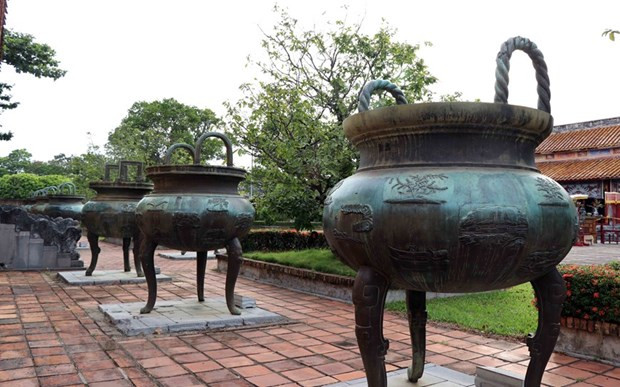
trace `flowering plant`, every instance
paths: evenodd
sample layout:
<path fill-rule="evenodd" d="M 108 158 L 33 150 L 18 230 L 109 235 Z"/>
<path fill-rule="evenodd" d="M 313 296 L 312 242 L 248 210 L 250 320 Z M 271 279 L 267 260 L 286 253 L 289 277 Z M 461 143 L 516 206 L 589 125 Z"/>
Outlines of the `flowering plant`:
<path fill-rule="evenodd" d="M 567 296 L 563 306 L 562 316 L 579 318 L 587 320 L 620 323 L 620 266 L 617 262 L 613 264 L 584 266 L 576 265 L 562 265 L 558 268 L 564 279 L 567 290 Z"/>

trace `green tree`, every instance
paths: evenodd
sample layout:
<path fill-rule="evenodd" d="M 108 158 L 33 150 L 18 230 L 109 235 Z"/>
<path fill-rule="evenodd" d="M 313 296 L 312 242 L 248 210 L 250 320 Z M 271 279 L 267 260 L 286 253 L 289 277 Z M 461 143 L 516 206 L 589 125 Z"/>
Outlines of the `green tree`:
<path fill-rule="evenodd" d="M 6 157 L 0 157 L 0 175 L 13 174 L 24 172 L 29 172 L 29 169 L 32 163 L 31 158 L 32 154 L 25 149 L 15 149 L 9 153 Z"/>
<path fill-rule="evenodd" d="M 203 109 L 183 104 L 171 98 L 150 102 L 137 102 L 133 104 L 119 126 L 110 133 L 105 148 L 108 155 L 112 158 L 118 160 L 124 159 L 129 160 L 141 161 L 148 165 L 161 164 L 168 147 L 175 143 L 183 142 L 193 144 L 202 133 L 215 130 L 218 120 L 213 112 L 208 109 Z M 222 144 L 209 141 L 202 150 L 205 159 L 221 155 Z M 181 156 L 187 163 L 189 158 Z"/>
<path fill-rule="evenodd" d="M 2 64 L 12 66 L 17 73 L 27 73 L 33 75 L 38 78 L 51 78 L 56 80 L 65 75 L 66 71 L 59 68 L 60 62 L 55 59 L 56 52 L 46 44 L 36 42 L 32 35 L 15 32 L 7 28 L 4 32 L 3 58 Z M 13 102 L 9 93 L 14 86 L 0 81 L 0 112 L 7 110 L 17 108 L 18 102 Z M 0 133 L 0 140 L 7 141 L 13 137 L 11 132 Z"/>
<path fill-rule="evenodd" d="M 228 104 L 228 118 L 232 133 L 243 149 L 254 156 L 256 165 L 249 180 L 256 188 L 255 202 L 259 213 L 295 220 L 296 228 L 310 228 L 310 221 L 319 219 L 323 203 L 331 186 L 354 172 L 358 156 L 343 135 L 342 122 L 356 110 L 360 90 L 367 81 L 374 79 L 387 79 L 397 84 L 405 93 L 409 101 L 429 100 L 433 95 L 427 87 L 436 82 L 422 59 L 417 56 L 420 46 L 394 41 L 395 31 L 384 22 L 378 32 L 368 35 L 360 33 L 361 23 L 350 24 L 341 20 L 330 23 L 328 32 L 321 32 L 317 29 L 303 30 L 286 11 L 275 6 L 280 19 L 271 32 L 265 32 L 262 42 L 267 60 L 251 61 L 263 74 L 263 80 L 240 86 L 244 97 L 235 104 Z M 374 101 L 374 106 L 392 103 L 388 97 Z"/>
<path fill-rule="evenodd" d="M 95 192 L 89 188 L 89 182 L 102 180 L 104 176 L 105 164 L 109 161 L 104 154 L 100 151 L 99 147 L 91 143 L 86 152 L 78 156 L 72 156 L 68 162 L 68 169 L 69 175 L 76 186 L 77 192 L 86 196 L 87 200 L 91 198 L 95 195 Z"/>

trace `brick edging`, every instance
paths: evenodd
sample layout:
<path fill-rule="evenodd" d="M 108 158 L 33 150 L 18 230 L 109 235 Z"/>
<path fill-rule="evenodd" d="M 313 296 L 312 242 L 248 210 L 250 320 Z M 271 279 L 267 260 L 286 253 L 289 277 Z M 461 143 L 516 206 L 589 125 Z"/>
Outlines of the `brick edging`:
<path fill-rule="evenodd" d="M 620 337 L 620 325 L 615 323 L 604 322 L 588 320 L 578 318 L 574 317 L 561 317 L 560 323 L 562 327 L 572 329 L 590 332 L 591 333 L 599 333 L 605 335 L 605 336 Z"/>

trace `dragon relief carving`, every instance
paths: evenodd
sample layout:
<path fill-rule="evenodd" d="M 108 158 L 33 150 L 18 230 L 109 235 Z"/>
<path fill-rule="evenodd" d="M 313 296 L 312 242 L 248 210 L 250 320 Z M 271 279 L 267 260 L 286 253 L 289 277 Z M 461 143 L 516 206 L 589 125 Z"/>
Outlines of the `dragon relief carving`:
<path fill-rule="evenodd" d="M 427 174 L 425 175 L 411 175 L 402 179 L 400 177 L 388 179 L 388 184 L 391 184 L 391 190 L 397 192 L 403 198 L 388 199 L 384 202 L 391 203 L 409 203 L 432 204 L 440 204 L 446 201 L 440 200 L 429 199 L 428 196 L 448 189 L 447 186 L 442 185 L 442 182 L 448 179 L 448 176 L 441 174 Z"/>
<path fill-rule="evenodd" d="M 333 201 L 332 194 L 343 184 L 344 180 L 342 180 L 338 182 L 328 191 L 327 196 L 324 202 L 324 205 L 330 205 Z"/>
<path fill-rule="evenodd" d="M 540 177 L 536 177 L 536 185 L 539 192 L 543 195 L 547 202 L 538 203 L 539 205 L 554 206 L 562 206 L 564 207 L 568 205 L 562 192 L 562 190 L 558 185 L 551 181 L 547 179 Z"/>

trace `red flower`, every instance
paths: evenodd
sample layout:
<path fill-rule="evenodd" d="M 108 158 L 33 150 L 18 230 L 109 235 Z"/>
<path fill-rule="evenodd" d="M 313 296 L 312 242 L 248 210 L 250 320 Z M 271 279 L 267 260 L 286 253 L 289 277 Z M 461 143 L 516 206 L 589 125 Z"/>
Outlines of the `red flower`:
<path fill-rule="evenodd" d="M 592 313 L 593 311 L 594 313 L 598 312 L 598 308 L 596 307 L 592 307 L 591 311 L 592 309 Z"/>
<path fill-rule="evenodd" d="M 584 314 L 583 319 L 588 320 L 590 317 L 588 314 Z"/>
<path fill-rule="evenodd" d="M 601 295 L 597 292 L 596 291 L 593 295 L 593 298 L 598 299 L 600 296 Z"/>
<path fill-rule="evenodd" d="M 571 290 L 567 290 L 566 293 L 566 294 L 569 298 L 572 294 Z"/>
<path fill-rule="evenodd" d="M 563 277 L 564 279 L 568 279 L 573 278 L 574 275 L 572 274 L 564 274 Z"/>
<path fill-rule="evenodd" d="M 606 315 L 605 314 L 605 311 L 601 310 L 600 312 L 599 310 L 599 315 L 602 316 Z"/>

